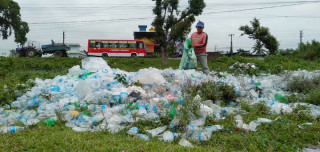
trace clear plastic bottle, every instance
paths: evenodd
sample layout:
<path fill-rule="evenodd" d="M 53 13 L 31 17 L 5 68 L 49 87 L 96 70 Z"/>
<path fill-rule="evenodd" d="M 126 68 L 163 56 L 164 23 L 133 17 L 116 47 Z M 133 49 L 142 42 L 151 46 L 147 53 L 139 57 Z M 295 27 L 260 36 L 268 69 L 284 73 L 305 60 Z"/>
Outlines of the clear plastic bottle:
<path fill-rule="evenodd" d="M 0 127 L 2 128 L 0 129 L 2 133 L 14 133 L 22 131 L 26 128 L 25 127 L 17 126 L 8 126 L 10 127 L 2 126 L 4 127 Z"/>
<path fill-rule="evenodd" d="M 89 131 L 89 128 L 78 127 L 74 126 L 73 128 L 72 126 L 72 130 L 78 132 L 82 132 Z"/>
<path fill-rule="evenodd" d="M 179 134 L 181 133 L 172 133 L 171 131 L 168 131 L 164 132 L 163 136 L 163 140 L 167 142 L 171 142 L 176 138 L 181 135 Z"/>
<path fill-rule="evenodd" d="M 236 125 L 236 129 L 238 130 L 242 128 L 243 128 L 243 119 L 241 115 L 237 115 L 234 117 L 234 121 Z"/>
<path fill-rule="evenodd" d="M 184 138 L 183 138 L 179 141 L 179 145 L 183 146 L 184 147 L 188 147 L 192 148 L 193 146 L 191 143 Z"/>
<path fill-rule="evenodd" d="M 191 137 L 193 140 L 197 140 L 200 141 L 198 142 L 207 141 L 211 138 L 212 132 L 208 130 L 204 130 L 197 132 L 192 135 Z"/>
<path fill-rule="evenodd" d="M 133 127 L 129 129 L 127 133 L 131 135 L 134 135 L 138 134 L 139 130 L 137 127 Z"/>
<path fill-rule="evenodd" d="M 153 138 L 154 137 L 157 136 L 157 135 L 166 130 L 167 126 L 161 126 L 163 127 L 158 127 L 154 129 L 150 130 L 146 130 L 146 132 L 151 134 Z"/>
<path fill-rule="evenodd" d="M 137 137 L 144 140 L 149 141 L 150 141 L 150 140 L 149 136 L 148 136 L 144 134 L 138 134 Z"/>
<path fill-rule="evenodd" d="M 79 112 L 77 111 L 65 111 L 63 112 L 62 113 L 62 120 L 65 121 L 69 122 L 70 121 L 74 119 L 77 119 L 79 116 Z"/>
<path fill-rule="evenodd" d="M 171 131 L 167 131 L 165 132 L 164 132 L 163 136 L 163 140 L 167 142 L 172 142 L 174 139 L 173 133 Z"/>

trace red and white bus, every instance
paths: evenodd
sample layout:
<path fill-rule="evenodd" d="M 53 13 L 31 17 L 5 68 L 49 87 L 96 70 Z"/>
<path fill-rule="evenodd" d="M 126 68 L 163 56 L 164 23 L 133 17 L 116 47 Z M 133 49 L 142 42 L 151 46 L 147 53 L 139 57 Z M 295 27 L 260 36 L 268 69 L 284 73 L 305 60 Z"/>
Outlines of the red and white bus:
<path fill-rule="evenodd" d="M 147 52 L 144 42 L 145 41 L 137 40 L 118 40 L 98 39 L 89 39 L 88 42 L 88 55 L 91 56 L 113 57 L 145 57 Z"/>

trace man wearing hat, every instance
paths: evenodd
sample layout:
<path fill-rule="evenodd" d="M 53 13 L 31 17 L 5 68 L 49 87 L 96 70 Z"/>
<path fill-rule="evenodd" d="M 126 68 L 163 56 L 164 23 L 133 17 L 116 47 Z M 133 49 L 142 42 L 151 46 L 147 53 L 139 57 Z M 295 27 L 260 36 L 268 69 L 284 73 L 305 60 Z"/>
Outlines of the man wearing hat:
<path fill-rule="evenodd" d="M 207 74 L 208 75 L 210 73 L 207 62 L 207 50 L 206 50 L 208 39 L 208 35 L 204 32 L 203 31 L 204 27 L 204 23 L 200 21 L 196 24 L 197 32 L 195 32 L 191 35 L 191 39 L 193 43 L 192 42 L 191 47 L 193 47 L 198 61 L 199 61 L 202 67 L 203 73 Z"/>

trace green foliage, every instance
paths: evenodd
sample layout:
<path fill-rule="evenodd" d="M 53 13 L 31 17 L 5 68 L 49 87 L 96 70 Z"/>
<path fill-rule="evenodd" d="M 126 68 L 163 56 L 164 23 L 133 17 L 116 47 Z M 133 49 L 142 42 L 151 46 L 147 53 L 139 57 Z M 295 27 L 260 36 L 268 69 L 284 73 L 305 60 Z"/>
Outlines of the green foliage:
<path fill-rule="evenodd" d="M 310 43 L 302 44 L 298 47 L 300 47 L 300 51 L 298 55 L 298 56 L 303 58 L 307 60 L 312 60 L 319 59 L 320 57 L 320 42 L 318 42 L 314 40 Z"/>
<path fill-rule="evenodd" d="M 259 55 L 264 54 L 265 54 L 265 50 L 263 49 L 264 45 L 265 44 L 261 44 L 263 43 L 259 40 L 256 40 L 256 42 L 253 47 L 254 52 L 251 53 L 253 54 L 254 53 Z"/>
<path fill-rule="evenodd" d="M 279 44 L 279 43 L 276 38 L 272 35 L 270 33 L 269 29 L 266 27 L 260 26 L 260 23 L 258 19 L 254 17 L 253 21 L 250 21 L 252 27 L 247 26 L 249 25 L 242 26 L 238 29 L 241 31 L 243 31 L 244 32 L 240 35 L 248 35 L 250 39 L 252 39 L 256 40 L 256 44 L 255 44 L 254 48 L 257 53 L 262 53 L 262 48 L 263 46 L 270 51 L 270 54 L 276 54 L 274 53 L 278 50 Z"/>
<path fill-rule="evenodd" d="M 179 9 L 179 0 L 156 0 L 154 9 L 153 7 L 153 12 L 156 16 L 152 24 L 155 28 L 156 33 L 155 42 L 160 44 L 161 48 L 162 64 L 167 64 L 168 53 L 174 49 L 174 42 L 179 39 L 182 40 L 184 39 L 184 33 L 189 31 L 192 24 L 195 20 L 195 16 L 201 15 L 205 6 L 204 0 L 189 0 L 188 2 L 189 6 L 185 10 L 181 11 Z M 170 37 L 170 40 L 167 38 Z"/>
<path fill-rule="evenodd" d="M 252 54 L 250 52 L 249 50 L 239 49 L 237 51 L 239 55 L 239 56 L 246 57 Z"/>
<path fill-rule="evenodd" d="M 279 49 L 276 53 L 276 54 L 280 53 L 278 54 L 285 55 L 289 55 L 294 52 L 298 50 L 292 49 Z"/>
<path fill-rule="evenodd" d="M 14 32 L 15 38 L 15 42 L 22 44 L 24 44 L 27 40 L 26 35 L 29 31 L 29 28 L 27 23 L 22 21 L 21 18 L 20 12 L 20 8 L 17 2 L 15 2 L 12 0 L 1 0 L 0 3 L 0 33 L 1 31 L 0 36 L 2 36 L 3 39 L 7 39 L 12 33 L 13 30 Z"/>
<path fill-rule="evenodd" d="M 320 87 L 317 87 L 317 88 L 313 90 L 309 93 L 307 94 L 305 98 L 305 102 L 316 105 L 320 105 Z"/>
<path fill-rule="evenodd" d="M 227 103 L 229 103 L 231 101 L 235 101 L 236 97 L 236 93 L 234 89 L 236 87 L 226 84 L 228 83 L 219 83 L 219 92 L 221 92 L 220 99 L 226 102 Z"/>
<path fill-rule="evenodd" d="M 114 77 L 114 80 L 117 80 L 118 82 L 123 84 L 127 87 L 128 87 L 128 83 L 126 77 L 128 76 L 125 74 L 116 74 L 116 77 Z"/>
<path fill-rule="evenodd" d="M 234 88 L 234 86 L 231 86 L 225 83 L 221 83 L 210 81 L 206 82 L 204 82 L 200 85 L 202 86 L 192 86 L 187 88 L 189 89 L 185 90 L 184 89 L 184 94 L 189 94 L 191 97 L 192 98 L 199 94 L 203 101 L 204 100 L 213 100 L 211 101 L 221 100 L 225 102 L 227 104 L 232 101 L 235 101 L 236 99 L 236 94 Z"/>
<path fill-rule="evenodd" d="M 304 102 L 312 104 L 319 105 L 320 103 L 320 78 L 319 76 L 315 76 L 312 78 L 307 78 L 304 76 L 296 76 L 298 77 L 293 77 L 288 83 L 288 88 L 290 91 L 300 93 L 305 94 L 305 97 L 304 97 L 299 94 L 292 94 L 289 96 L 287 96 L 289 102 Z"/>
<path fill-rule="evenodd" d="M 294 92 L 303 93 L 307 93 L 314 89 L 315 87 L 319 86 L 320 82 L 320 77 L 315 77 L 310 79 L 302 75 L 303 76 L 298 76 L 294 77 L 289 81 L 288 82 L 288 89 Z"/>

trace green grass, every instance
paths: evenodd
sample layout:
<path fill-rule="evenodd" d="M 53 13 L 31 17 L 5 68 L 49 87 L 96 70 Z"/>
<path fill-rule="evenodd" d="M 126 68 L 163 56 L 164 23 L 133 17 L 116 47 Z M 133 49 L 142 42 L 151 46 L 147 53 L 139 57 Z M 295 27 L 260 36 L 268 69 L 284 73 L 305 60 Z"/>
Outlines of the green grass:
<path fill-rule="evenodd" d="M 71 128 L 65 127 L 60 121 L 54 127 L 49 127 L 41 123 L 35 126 L 30 127 L 24 131 L 19 133 L 0 134 L 0 149 L 4 151 L 221 151 L 295 151 L 301 149 L 310 144 L 316 145 L 320 138 L 318 131 L 320 130 L 320 124 L 319 120 L 313 121 L 313 126 L 305 126 L 304 129 L 300 129 L 296 126 L 310 119 L 300 115 L 291 114 L 282 116 L 282 121 L 278 121 L 271 124 L 263 124 L 259 126 L 257 132 L 236 131 L 233 122 L 233 116 L 227 116 L 226 119 L 218 121 L 211 121 L 207 119 L 207 125 L 212 125 L 219 124 L 224 126 L 228 129 L 220 132 L 213 133 L 212 138 L 208 141 L 202 143 L 189 140 L 196 147 L 191 149 L 178 146 L 179 138 L 172 143 L 167 143 L 154 138 L 149 142 L 142 140 L 126 134 L 126 130 L 115 134 L 110 133 L 105 131 L 101 132 L 73 132 Z M 261 114 L 258 110 L 254 110 L 247 115 L 244 115 L 244 122 L 247 123 L 260 117 L 275 119 L 277 115 L 267 115 Z M 157 124 L 139 122 L 141 123 L 136 126 L 145 126 L 139 129 L 150 129 L 156 126 Z"/>
<path fill-rule="evenodd" d="M 149 142 L 138 139 L 126 134 L 126 130 L 116 134 L 111 134 L 107 132 L 74 132 L 59 121 L 52 127 L 45 126 L 43 122 L 29 128 L 22 132 L 14 134 L 0 134 L 0 151 L 221 151 L 295 151 L 309 145 L 317 145 L 320 140 L 319 132 L 320 128 L 320 124 L 319 119 L 314 120 L 305 114 L 299 114 L 295 110 L 292 114 L 286 115 L 282 115 L 282 121 L 278 121 L 271 124 L 264 124 L 258 127 L 258 132 L 254 132 L 236 131 L 233 120 L 233 116 L 226 116 L 226 119 L 218 121 L 211 119 L 207 119 L 206 125 L 212 125 L 219 124 L 225 126 L 227 129 L 221 132 L 214 133 L 209 141 L 200 143 L 201 142 L 191 141 L 195 148 L 191 149 L 182 147 L 177 144 L 179 140 L 175 140 L 172 144 L 153 139 Z M 6 58 L 0 57 L 0 100 L 1 104 L 7 104 L 15 100 L 17 96 L 16 89 L 23 93 L 33 86 L 33 82 L 26 82 L 30 79 L 40 78 L 43 79 L 51 79 L 58 75 L 64 75 L 68 73 L 68 69 L 75 65 L 81 65 L 81 58 Z M 282 70 L 295 70 L 299 69 L 315 70 L 320 68 L 320 60 L 309 61 L 277 55 L 268 57 L 262 60 L 258 59 L 250 59 L 236 56 L 231 58 L 224 57 L 207 62 L 211 70 L 226 71 L 238 74 L 242 73 L 247 74 L 276 73 L 284 72 Z M 168 66 L 161 65 L 161 58 L 150 59 L 138 58 L 105 58 L 111 67 L 132 72 L 144 68 L 152 67 L 162 69 L 171 67 L 174 69 L 178 68 L 180 60 L 169 60 Z M 270 115 L 268 108 L 260 104 L 256 105 L 252 107 L 243 103 L 241 107 L 250 113 L 243 115 L 245 124 L 260 117 L 264 118 L 275 119 L 278 115 Z M 247 70 L 241 71 L 233 70 L 229 70 L 229 66 L 236 62 L 247 63 L 253 63 L 259 67 L 255 70 Z M 170 120 L 164 120 L 163 124 L 158 124 L 147 122 L 140 122 L 135 125 L 142 130 L 149 129 L 166 124 Z M 306 122 L 313 122 L 312 126 L 305 126 L 303 130 L 296 126 Z M 23 86 L 17 84 L 27 84 Z M 315 94 L 314 98 L 318 98 Z"/>

